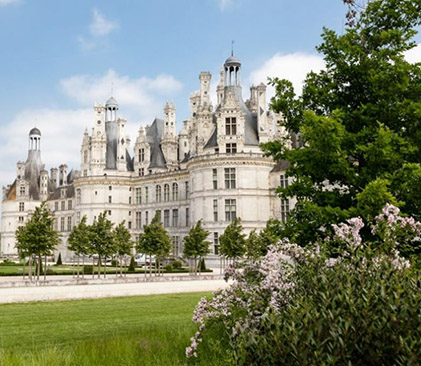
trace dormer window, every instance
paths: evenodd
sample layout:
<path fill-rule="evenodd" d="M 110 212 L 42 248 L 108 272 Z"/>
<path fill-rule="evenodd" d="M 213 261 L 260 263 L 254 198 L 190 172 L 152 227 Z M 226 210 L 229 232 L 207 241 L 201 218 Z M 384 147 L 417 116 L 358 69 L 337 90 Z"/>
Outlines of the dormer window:
<path fill-rule="evenodd" d="M 236 117 L 228 117 L 225 119 L 226 135 L 236 135 L 237 132 Z"/>
<path fill-rule="evenodd" d="M 21 196 L 23 196 L 27 193 L 26 192 L 25 186 L 20 186 L 20 191 L 19 191 Z"/>

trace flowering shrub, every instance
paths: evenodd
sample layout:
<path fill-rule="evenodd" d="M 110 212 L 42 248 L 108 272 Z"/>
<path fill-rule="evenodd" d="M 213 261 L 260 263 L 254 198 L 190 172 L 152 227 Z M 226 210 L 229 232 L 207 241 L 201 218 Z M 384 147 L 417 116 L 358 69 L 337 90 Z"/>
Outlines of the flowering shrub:
<path fill-rule="evenodd" d="M 333 227 L 335 235 L 321 243 L 304 249 L 286 240 L 270 247 L 267 255 L 258 261 L 228 267 L 225 274 L 227 280 L 232 280 L 231 287 L 215 292 L 212 299 L 202 298 L 195 310 L 193 319 L 198 325 L 198 329 L 186 351 L 186 357 L 194 359 L 201 357 L 201 348 L 214 344 L 213 351 L 221 354 L 221 364 L 250 365 L 334 365 L 339 364 L 374 365 L 415 365 L 421 357 L 420 304 L 420 284 L 419 275 L 399 253 L 400 238 L 407 244 L 419 240 L 421 225 L 413 219 L 400 217 L 397 207 L 387 205 L 376 219 L 376 223 L 372 229 L 376 244 L 363 242 L 359 233 L 365 223 L 358 217 Z M 345 248 L 338 258 L 328 258 L 326 249 L 331 241 L 341 241 Z"/>

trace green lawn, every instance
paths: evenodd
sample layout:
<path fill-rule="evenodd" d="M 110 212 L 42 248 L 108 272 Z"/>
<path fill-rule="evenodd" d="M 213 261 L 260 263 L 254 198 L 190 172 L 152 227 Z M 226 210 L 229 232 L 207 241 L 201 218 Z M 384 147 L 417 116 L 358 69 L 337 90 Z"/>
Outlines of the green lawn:
<path fill-rule="evenodd" d="M 200 298 L 206 294 L 195 293 L 191 294 L 158 295 L 137 297 L 57 302 L 47 302 L 0 305 L 0 365 L 8 366 L 21 365 L 41 366 L 92 365 L 184 365 L 192 364 L 185 360 L 185 348 L 197 328 L 191 321 L 193 309 Z M 218 362 L 210 358 L 202 361 L 201 365 L 217 365 Z"/>

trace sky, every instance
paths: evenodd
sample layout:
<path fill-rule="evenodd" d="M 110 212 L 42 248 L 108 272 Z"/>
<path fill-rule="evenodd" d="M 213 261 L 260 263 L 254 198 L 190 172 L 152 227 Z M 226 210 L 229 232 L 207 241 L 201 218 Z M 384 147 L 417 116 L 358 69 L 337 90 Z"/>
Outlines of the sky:
<path fill-rule="evenodd" d="M 290 79 L 298 89 L 307 72 L 323 69 L 323 61 L 315 48 L 321 41 L 322 27 L 326 27 L 343 33 L 346 9 L 341 0 L 151 0 L 60 0 L 0 0 L 0 109 L 0 185 L 11 184 L 15 178 L 16 161 L 26 161 L 29 130 L 36 125 L 42 132 L 41 151 L 42 159 L 47 169 L 64 163 L 77 170 L 80 163 L 80 147 L 84 130 L 93 126 L 93 107 L 95 103 L 104 103 L 112 93 L 120 105 L 119 116 L 127 119 L 127 131 L 134 145 L 139 127 L 151 123 L 155 117 L 162 117 L 165 101 L 171 101 L 176 105 L 178 130 L 189 115 L 189 95 L 199 88 L 198 74 L 202 71 L 211 71 L 213 89 L 218 82 L 220 68 L 230 53 L 234 40 L 234 53 L 242 62 L 243 96 L 247 99 L 249 85 L 267 81 L 268 75 Z M 421 45 L 407 56 L 412 60 L 421 60 Z"/>

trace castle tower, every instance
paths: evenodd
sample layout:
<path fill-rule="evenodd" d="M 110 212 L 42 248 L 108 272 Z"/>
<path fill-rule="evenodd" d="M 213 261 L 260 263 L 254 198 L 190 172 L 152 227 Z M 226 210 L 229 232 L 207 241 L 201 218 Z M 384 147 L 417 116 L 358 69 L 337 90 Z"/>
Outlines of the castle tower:
<path fill-rule="evenodd" d="M 178 145 L 176 135 L 176 110 L 174 104 L 167 102 L 164 108 L 164 133 L 163 138 L 161 144 L 162 149 L 166 162 L 168 168 L 172 169 L 178 166 L 177 158 L 178 152 Z"/>
<path fill-rule="evenodd" d="M 210 91 L 211 73 L 209 72 L 201 72 L 199 76 L 200 84 L 200 103 L 202 106 L 206 106 L 211 104 L 210 95 Z"/>
<path fill-rule="evenodd" d="M 225 83 L 225 69 L 226 68 L 222 67 L 220 73 L 220 81 L 217 87 L 217 106 L 218 104 L 219 106 L 223 99 Z"/>
<path fill-rule="evenodd" d="M 176 135 L 176 109 L 173 103 L 169 102 L 168 101 L 165 105 L 164 110 L 164 123 L 165 121 L 164 130 L 164 137 L 175 137 Z"/>
<path fill-rule="evenodd" d="M 66 186 L 67 184 L 67 168 L 68 168 L 66 164 L 63 164 L 59 166 L 59 186 Z"/>
<path fill-rule="evenodd" d="M 266 86 L 262 83 L 256 87 L 257 91 L 257 122 L 258 126 L 259 142 L 262 143 L 268 142 L 269 137 L 267 112 L 266 101 Z"/>
<path fill-rule="evenodd" d="M 110 97 L 107 101 L 105 107 L 105 122 L 106 142 L 107 140 L 106 149 L 106 169 L 117 169 L 117 162 L 118 158 L 117 154 L 118 132 L 117 114 L 119 107 L 117 102 L 114 97 Z"/>

